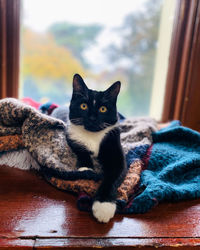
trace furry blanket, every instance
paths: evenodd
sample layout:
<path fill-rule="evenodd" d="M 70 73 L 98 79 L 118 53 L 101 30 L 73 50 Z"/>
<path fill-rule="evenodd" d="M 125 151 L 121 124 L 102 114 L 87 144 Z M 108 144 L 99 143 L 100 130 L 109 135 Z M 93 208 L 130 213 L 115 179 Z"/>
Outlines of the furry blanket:
<path fill-rule="evenodd" d="M 0 101 L 0 165 L 6 165 L 23 169 L 35 169 L 41 173 L 47 181 L 58 188 L 78 193 L 87 195 L 86 197 L 92 197 L 95 193 L 101 181 L 102 175 L 101 167 L 96 161 L 94 171 L 85 171 L 81 172 L 76 170 L 76 157 L 68 146 L 66 140 L 67 125 L 61 121 L 41 113 L 35 109 L 15 99 L 8 98 Z M 118 190 L 118 208 L 123 203 L 125 207 L 131 195 L 135 192 L 140 180 L 140 175 L 144 166 L 143 158 L 147 150 L 152 143 L 152 132 L 157 130 L 157 124 L 153 119 L 147 118 L 139 118 L 137 119 L 127 119 L 120 123 L 121 135 L 121 142 L 126 156 L 129 169 L 125 178 Z M 137 157 L 132 157 L 137 153 L 131 151 L 136 148 L 140 149 L 137 154 Z M 80 203 L 80 198 L 77 204 L 83 204 L 84 197 L 83 195 Z"/>
<path fill-rule="evenodd" d="M 157 124 L 153 119 L 147 118 L 139 118 L 135 119 L 125 119 L 120 123 L 121 133 L 121 142 L 126 155 L 126 159 L 128 167 L 128 172 L 122 184 L 118 190 L 117 211 L 120 213 L 145 213 L 160 202 L 165 201 L 175 201 L 198 198 L 200 197 L 200 133 L 181 126 L 178 121 L 174 121 L 167 127 L 157 131 Z M 35 169 L 41 173 L 47 181 L 56 187 L 68 191 L 72 191 L 79 194 L 78 203 L 79 210 L 90 210 L 92 202 L 92 198 L 96 191 L 101 181 L 102 177 L 101 167 L 96 163 L 94 171 L 87 171 L 79 172 L 76 168 L 76 158 L 68 146 L 65 137 L 67 127 L 63 122 L 42 114 L 31 107 L 26 105 L 15 99 L 8 99 L 0 100 L 0 165 L 6 165 L 23 169 Z"/>

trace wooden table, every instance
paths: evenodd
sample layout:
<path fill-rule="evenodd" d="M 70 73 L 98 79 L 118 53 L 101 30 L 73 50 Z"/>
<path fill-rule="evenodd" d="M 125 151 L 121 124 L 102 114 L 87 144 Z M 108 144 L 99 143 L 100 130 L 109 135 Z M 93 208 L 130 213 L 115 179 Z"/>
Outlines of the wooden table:
<path fill-rule="evenodd" d="M 122 249 L 131 249 L 140 247 L 140 249 L 155 249 L 159 247 L 164 247 L 161 249 L 177 249 L 173 247 L 186 250 L 191 249 L 200 249 L 200 201 L 196 200 L 184 202 L 180 202 L 175 204 L 167 203 L 159 205 L 151 211 L 143 215 L 116 215 L 114 219 L 108 224 L 102 224 L 97 222 L 89 213 L 79 211 L 76 206 L 76 196 L 58 190 L 33 173 L 6 167 L 0 167 L 0 249 L 21 249 L 32 248 L 37 249 L 48 248 L 59 249 L 63 248 L 72 249 L 89 249 L 104 248 L 111 249 L 115 248 Z"/>

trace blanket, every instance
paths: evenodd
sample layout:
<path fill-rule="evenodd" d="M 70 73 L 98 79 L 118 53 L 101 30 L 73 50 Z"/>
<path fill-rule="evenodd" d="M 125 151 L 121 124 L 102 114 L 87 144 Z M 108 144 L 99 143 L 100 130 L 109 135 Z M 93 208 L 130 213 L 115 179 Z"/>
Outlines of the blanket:
<path fill-rule="evenodd" d="M 7 98 L 0 101 L 0 165 L 6 165 L 23 169 L 35 169 L 49 182 L 58 188 L 77 193 L 82 195 L 81 204 L 85 201 L 84 195 L 92 198 L 101 182 L 103 175 L 101 167 L 96 160 L 94 171 L 85 171 L 81 172 L 76 169 L 76 157 L 68 146 L 66 139 L 67 125 L 61 121 L 41 113 L 35 109 L 13 98 Z M 121 132 L 121 141 L 126 157 L 128 168 L 127 174 L 124 180 L 118 190 L 118 197 L 117 202 L 121 207 L 127 205 L 131 195 L 137 190 L 144 163 L 143 158 L 145 158 L 145 154 L 152 143 L 152 132 L 157 130 L 157 123 L 152 118 L 140 118 L 134 119 L 124 119 L 119 125 Z M 134 147 L 138 150 L 133 151 Z"/>
<path fill-rule="evenodd" d="M 166 201 L 176 201 L 199 198 L 200 196 L 200 133 L 188 128 L 181 126 L 179 121 L 173 121 L 169 126 L 158 131 L 156 122 L 153 119 L 147 118 L 124 119 L 119 125 L 121 130 L 121 141 L 126 157 L 128 169 L 127 175 L 118 190 L 117 207 L 117 213 L 145 213 L 161 202 Z M 0 165 L 6 165 L 28 169 L 37 169 L 44 177 L 49 182 L 54 186 L 60 189 L 68 191 L 73 191 L 79 195 L 77 203 L 80 210 L 90 211 L 94 195 L 101 181 L 102 177 L 101 167 L 96 163 L 94 171 L 87 171 L 79 172 L 76 168 L 76 157 L 70 149 L 67 144 L 65 136 L 67 131 L 67 126 L 63 122 L 42 114 L 36 110 L 14 99 L 8 99 L 0 100 Z M 25 155 L 23 159 L 22 154 Z"/>
<path fill-rule="evenodd" d="M 181 126 L 179 121 L 173 121 L 170 126 L 152 134 L 153 139 L 153 143 L 149 151 L 149 159 L 147 167 L 145 171 L 143 171 L 141 178 L 141 186 L 143 186 L 144 191 L 138 196 L 134 200 L 129 207 L 130 208 L 124 210 L 125 213 L 145 213 L 162 201 L 169 201 L 174 202 L 182 200 L 196 199 L 200 197 L 200 133 L 189 128 Z"/>

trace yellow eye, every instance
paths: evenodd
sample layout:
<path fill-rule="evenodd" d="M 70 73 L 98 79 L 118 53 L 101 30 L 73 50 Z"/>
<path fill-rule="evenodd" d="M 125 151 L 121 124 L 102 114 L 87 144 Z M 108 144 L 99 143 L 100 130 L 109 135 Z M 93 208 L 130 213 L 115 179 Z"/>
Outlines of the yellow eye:
<path fill-rule="evenodd" d="M 82 103 L 80 106 L 80 107 L 82 110 L 86 110 L 88 107 L 86 103 Z"/>
<path fill-rule="evenodd" d="M 99 109 L 99 110 L 101 113 L 105 113 L 107 110 L 108 109 L 104 106 L 101 106 Z"/>

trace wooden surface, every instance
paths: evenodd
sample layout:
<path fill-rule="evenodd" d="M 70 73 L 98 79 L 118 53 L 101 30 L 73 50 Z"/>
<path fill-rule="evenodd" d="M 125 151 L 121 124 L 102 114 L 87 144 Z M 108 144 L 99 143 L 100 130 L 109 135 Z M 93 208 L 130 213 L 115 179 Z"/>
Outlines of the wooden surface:
<path fill-rule="evenodd" d="M 177 0 L 177 5 L 172 36 L 171 46 L 170 51 L 168 71 L 166 83 L 166 87 L 164 105 L 162 118 L 162 122 L 176 119 L 181 120 L 184 126 L 200 131 L 200 114 L 199 110 L 200 102 L 200 40 L 200 0 Z"/>
<path fill-rule="evenodd" d="M 54 249 L 61 248 L 77 249 L 100 248 L 104 247 L 109 248 L 127 249 L 140 246 L 144 249 L 155 249 L 155 247 L 165 247 L 162 249 L 171 249 L 170 245 L 181 249 L 190 249 L 191 246 L 195 249 L 200 249 L 200 200 L 195 200 L 173 204 L 167 203 L 159 205 L 151 211 L 143 215 L 116 215 L 114 219 L 108 224 L 102 224 L 97 222 L 89 213 L 79 211 L 76 207 L 76 196 L 58 190 L 51 186 L 38 176 L 33 173 L 6 167 L 0 167 L 0 249 L 8 249 L 17 248 L 21 249 L 32 248 L 37 249 L 54 247 Z"/>
<path fill-rule="evenodd" d="M 20 8 L 21 0 L 0 0 L 0 98 L 11 97 L 18 97 L 19 69 L 19 59 L 20 37 Z"/>

